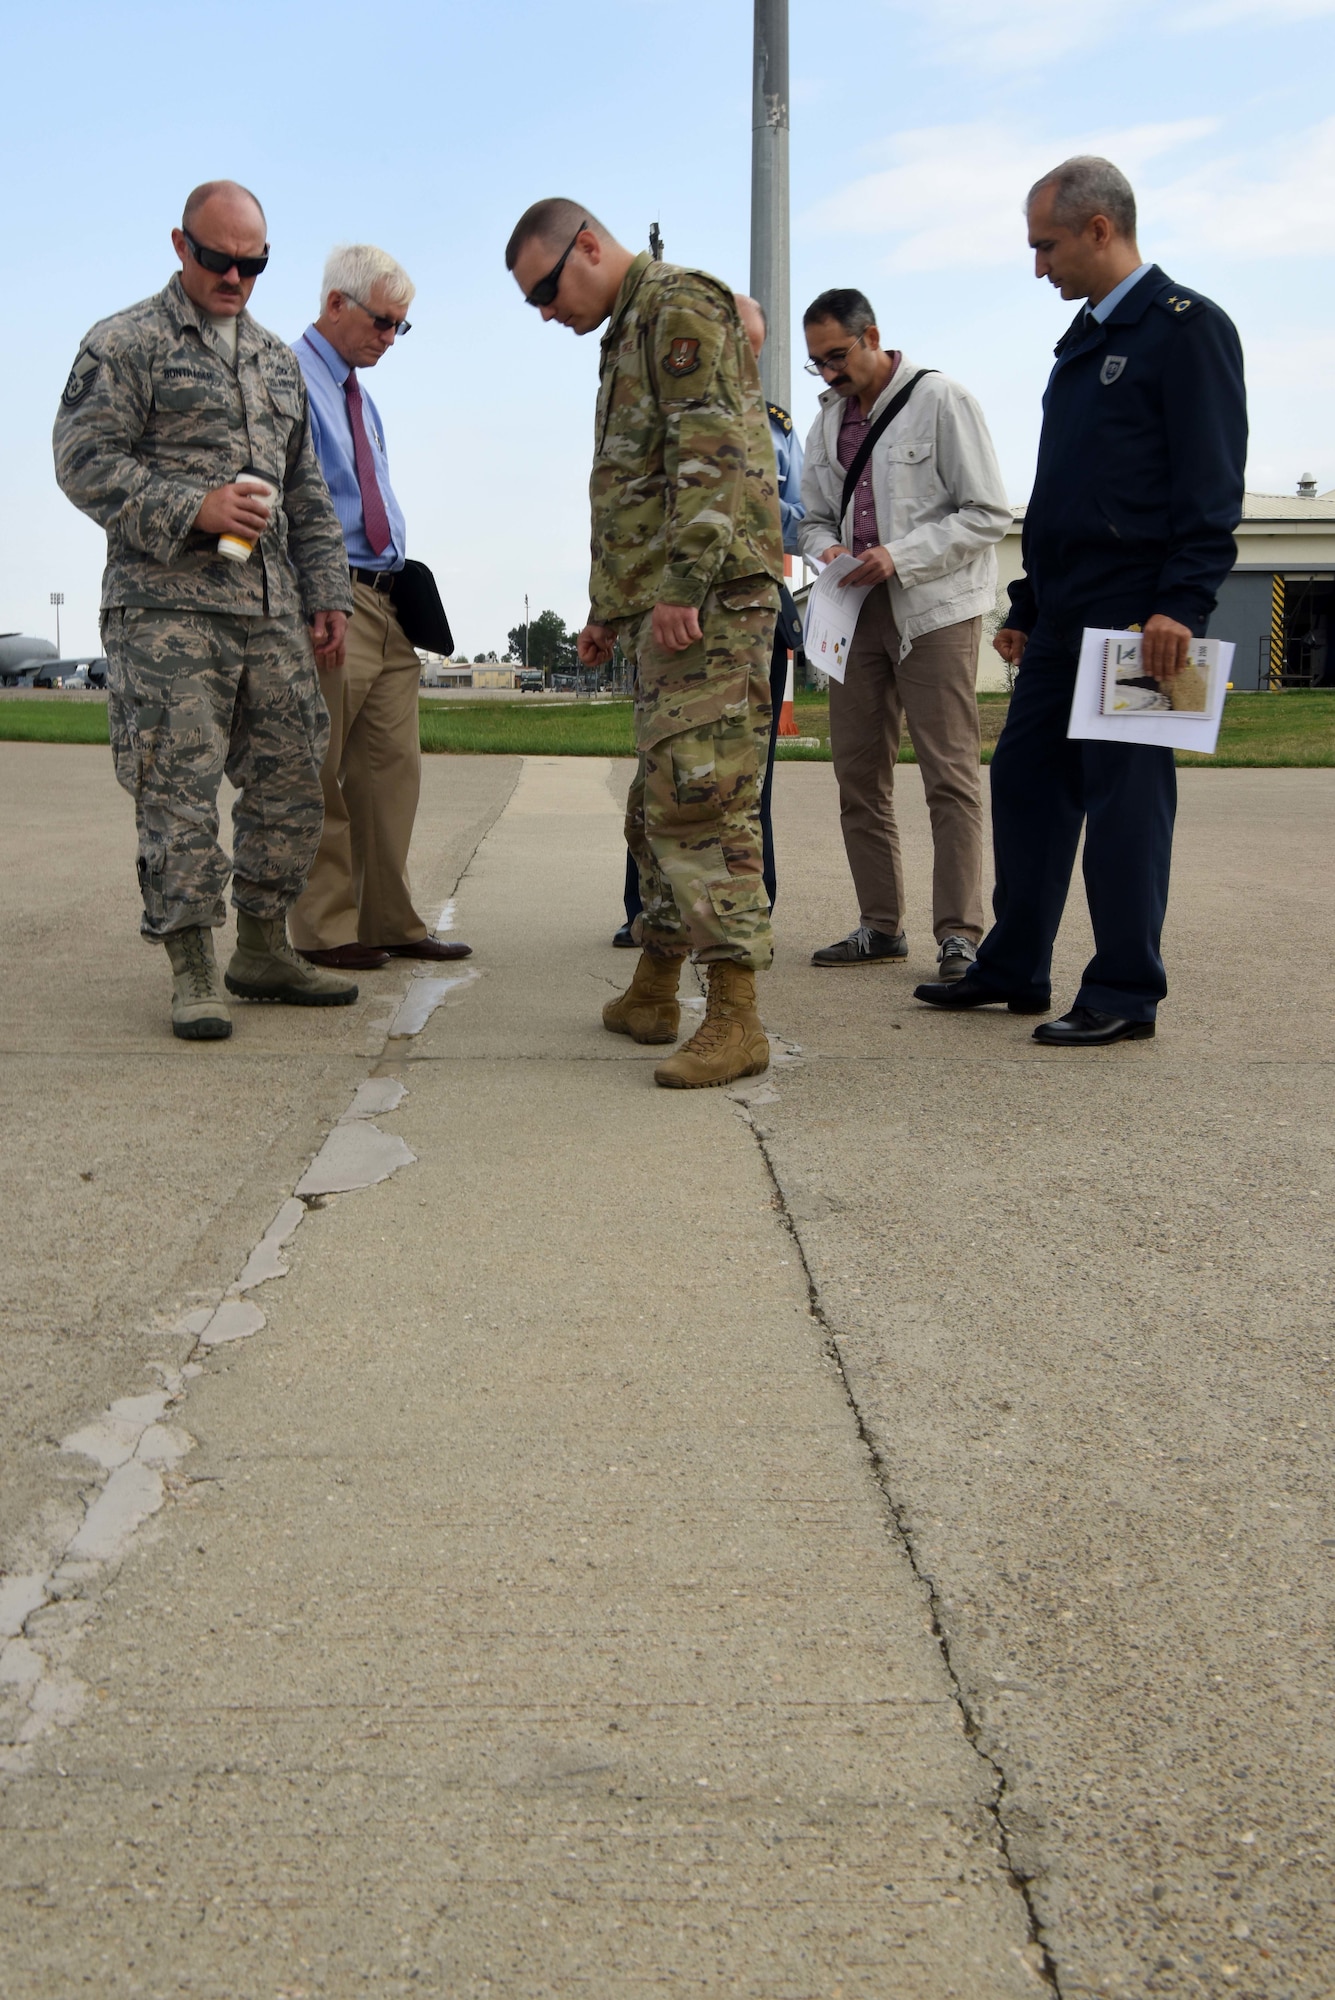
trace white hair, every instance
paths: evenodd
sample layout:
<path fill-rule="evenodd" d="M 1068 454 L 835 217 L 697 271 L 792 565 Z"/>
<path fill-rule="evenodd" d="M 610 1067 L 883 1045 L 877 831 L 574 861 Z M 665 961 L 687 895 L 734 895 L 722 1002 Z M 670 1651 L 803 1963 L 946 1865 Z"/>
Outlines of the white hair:
<path fill-rule="evenodd" d="M 327 259 L 322 280 L 321 311 L 326 307 L 330 294 L 335 291 L 352 297 L 365 305 L 377 284 L 385 286 L 390 301 L 406 310 L 415 296 L 415 286 L 402 266 L 386 252 L 373 245 L 337 245 Z"/>

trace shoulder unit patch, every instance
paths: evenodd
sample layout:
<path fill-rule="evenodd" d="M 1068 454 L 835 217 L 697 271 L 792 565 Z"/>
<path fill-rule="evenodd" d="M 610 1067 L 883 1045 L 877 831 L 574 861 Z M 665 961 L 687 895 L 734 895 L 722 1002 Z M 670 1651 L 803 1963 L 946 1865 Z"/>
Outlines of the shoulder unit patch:
<path fill-rule="evenodd" d="M 684 377 L 697 370 L 700 364 L 698 358 L 700 342 L 695 338 L 676 337 L 671 340 L 664 365 L 667 372 L 677 378 Z"/>

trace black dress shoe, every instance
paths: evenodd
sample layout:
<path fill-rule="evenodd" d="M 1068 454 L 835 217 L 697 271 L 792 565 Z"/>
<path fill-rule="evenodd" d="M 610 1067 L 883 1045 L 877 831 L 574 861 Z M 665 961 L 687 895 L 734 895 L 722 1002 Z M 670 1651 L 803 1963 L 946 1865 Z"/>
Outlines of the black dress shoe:
<path fill-rule="evenodd" d="M 959 980 L 938 980 L 919 984 L 914 990 L 914 997 L 932 1006 L 947 1010 L 966 1010 L 991 1005 L 1006 1005 L 1010 1012 L 1018 1014 L 1035 1014 L 1049 1011 L 1050 1003 L 1012 997 L 988 986 L 979 979 L 967 975 Z"/>
<path fill-rule="evenodd" d="M 428 936 L 423 939 L 382 947 L 390 956 L 431 961 L 457 960 L 471 955 L 472 948 L 461 941 L 444 941 Z"/>
<path fill-rule="evenodd" d="M 1152 1038 L 1156 1032 L 1154 1021 L 1132 1020 L 1077 1005 L 1062 1017 L 1042 1024 L 1033 1031 L 1032 1039 L 1046 1045 L 1080 1047 L 1102 1046 L 1122 1040 Z"/>
<path fill-rule="evenodd" d="M 632 933 L 632 923 L 626 922 L 615 933 L 612 940 L 613 946 L 617 948 L 630 949 L 635 948 L 635 940 Z"/>
<path fill-rule="evenodd" d="M 335 947 L 299 951 L 299 956 L 314 964 L 337 969 L 352 970 L 376 969 L 389 963 L 389 951 L 355 942 Z"/>

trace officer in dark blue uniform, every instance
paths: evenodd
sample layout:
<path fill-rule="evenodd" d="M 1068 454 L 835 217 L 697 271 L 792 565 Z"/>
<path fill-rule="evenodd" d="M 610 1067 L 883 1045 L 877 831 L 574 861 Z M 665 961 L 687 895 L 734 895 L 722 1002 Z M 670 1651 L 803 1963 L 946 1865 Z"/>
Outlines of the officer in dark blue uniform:
<path fill-rule="evenodd" d="M 1070 1013 L 1035 1029 L 1034 1040 L 1062 1046 L 1091 1046 L 1153 1035 L 1157 1005 L 1167 991 L 1159 940 L 1167 900 L 1176 799 L 1175 763 L 1170 748 L 1066 738 L 1083 628 L 1143 628 L 1146 671 L 1162 680 L 1183 667 L 1190 639 L 1203 634 L 1220 584 L 1235 563 L 1234 529 L 1241 517 L 1247 425 L 1241 348 L 1235 328 L 1219 308 L 1139 259 L 1131 185 L 1109 161 L 1077 157 L 1039 181 L 1029 196 L 1029 231 L 1038 275 L 1087 305 L 1061 341 L 1046 393 L 1037 474 L 1023 529 L 1024 576 L 1011 587 L 1011 610 L 995 648 L 1020 671 L 991 769 L 996 920 L 963 981 L 920 984 L 917 998 L 956 1010 L 1004 1002 L 1016 1013 L 1046 1013 L 1051 1001 L 1051 958 L 1084 821 L 1084 875 L 1096 946 Z"/>
<path fill-rule="evenodd" d="M 786 693 L 790 651 L 796 651 L 802 643 L 802 619 L 786 586 L 781 586 L 781 602 L 772 652 L 771 675 L 772 717 L 766 769 L 759 804 L 762 838 L 762 874 L 772 909 L 778 896 L 772 820 L 773 777 L 782 704 Z M 766 405 L 776 460 L 783 546 L 786 555 L 800 554 L 796 528 L 806 513 L 800 496 L 804 454 L 788 412 L 772 401 Z M 628 852 L 623 895 L 626 922 L 614 933 L 613 943 L 622 949 L 634 947 L 633 924 L 641 909 L 638 867 Z M 734 294 L 744 330 L 758 360 L 767 335 L 766 318 L 758 302 L 744 294 Z"/>

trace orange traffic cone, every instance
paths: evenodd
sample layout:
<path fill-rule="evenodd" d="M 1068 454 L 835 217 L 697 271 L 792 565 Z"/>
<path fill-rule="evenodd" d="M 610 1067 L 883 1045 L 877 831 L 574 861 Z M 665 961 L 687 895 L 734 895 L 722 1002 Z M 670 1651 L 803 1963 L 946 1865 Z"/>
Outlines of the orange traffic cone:
<path fill-rule="evenodd" d="M 799 733 L 794 714 L 794 667 L 793 656 L 789 653 L 784 697 L 781 707 L 778 733 L 780 737 L 796 737 Z"/>

